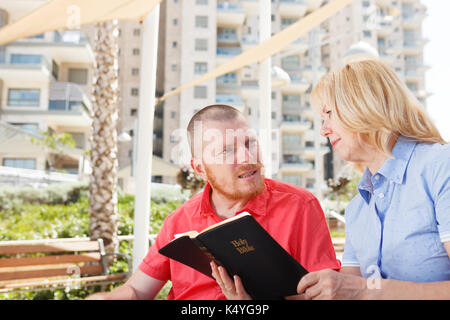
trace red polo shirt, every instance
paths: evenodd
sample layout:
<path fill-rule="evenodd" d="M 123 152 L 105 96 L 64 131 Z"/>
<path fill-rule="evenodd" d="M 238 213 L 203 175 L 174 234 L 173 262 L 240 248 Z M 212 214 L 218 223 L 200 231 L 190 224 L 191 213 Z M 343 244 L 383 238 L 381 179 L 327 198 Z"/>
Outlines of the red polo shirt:
<path fill-rule="evenodd" d="M 277 242 L 310 272 L 328 268 L 339 270 L 340 264 L 336 257 L 329 232 L 323 212 L 317 199 L 309 192 L 301 188 L 265 178 L 265 189 L 263 193 L 249 201 L 245 207 L 235 214 L 248 211 Z M 172 280 L 172 288 L 169 293 L 168 299 L 200 299 L 209 300 L 226 299 L 221 290 L 214 280 L 191 268 L 158 253 L 158 250 L 172 240 L 176 234 L 192 230 L 201 231 L 211 225 L 221 221 L 211 206 L 209 198 L 211 188 L 208 183 L 203 192 L 195 196 L 186 202 L 166 218 L 163 226 L 147 255 L 139 265 L 139 269 L 151 277 L 165 281 Z"/>

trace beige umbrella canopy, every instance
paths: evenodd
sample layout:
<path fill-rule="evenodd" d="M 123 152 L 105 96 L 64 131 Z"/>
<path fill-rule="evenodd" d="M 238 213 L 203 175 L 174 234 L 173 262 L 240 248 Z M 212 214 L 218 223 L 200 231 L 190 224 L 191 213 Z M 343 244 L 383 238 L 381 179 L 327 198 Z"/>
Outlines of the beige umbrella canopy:
<path fill-rule="evenodd" d="M 142 21 L 161 0 L 52 0 L 45 3 L 40 7 L 14 22 L 0 29 L 0 45 L 41 33 L 62 29 L 75 29 L 82 25 L 91 23 L 115 20 L 133 20 Z M 11 6 L 15 5 L 16 0 L 11 0 Z"/>

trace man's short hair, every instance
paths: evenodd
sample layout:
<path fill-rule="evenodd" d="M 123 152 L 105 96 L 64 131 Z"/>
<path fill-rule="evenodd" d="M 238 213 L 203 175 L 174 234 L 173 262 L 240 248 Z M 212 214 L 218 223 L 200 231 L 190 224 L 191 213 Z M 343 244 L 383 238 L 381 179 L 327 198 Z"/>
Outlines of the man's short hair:
<path fill-rule="evenodd" d="M 187 129 L 188 140 L 192 156 L 194 157 L 194 138 L 195 136 L 194 131 L 196 122 L 211 121 L 225 121 L 234 120 L 240 117 L 245 119 L 243 115 L 240 111 L 235 108 L 228 105 L 216 105 L 218 104 L 205 107 L 194 114 L 194 115 L 189 122 Z"/>

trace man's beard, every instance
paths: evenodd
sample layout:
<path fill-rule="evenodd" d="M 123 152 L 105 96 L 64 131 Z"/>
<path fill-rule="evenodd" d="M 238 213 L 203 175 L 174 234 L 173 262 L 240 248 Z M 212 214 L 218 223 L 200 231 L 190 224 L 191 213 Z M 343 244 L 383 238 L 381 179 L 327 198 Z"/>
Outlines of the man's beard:
<path fill-rule="evenodd" d="M 261 171 L 261 179 L 260 183 L 252 182 L 255 186 L 250 191 L 246 191 L 240 190 L 236 182 L 237 176 L 232 178 L 232 184 L 231 188 L 225 188 L 228 186 L 224 186 L 223 182 L 217 180 L 216 176 L 212 172 L 209 168 L 205 166 L 205 171 L 209 182 L 213 190 L 221 194 L 227 198 L 231 200 L 250 199 L 259 195 L 264 191 L 264 176 Z M 259 163 L 258 164 L 248 165 L 241 168 L 241 172 L 253 170 L 262 169 L 263 165 Z"/>

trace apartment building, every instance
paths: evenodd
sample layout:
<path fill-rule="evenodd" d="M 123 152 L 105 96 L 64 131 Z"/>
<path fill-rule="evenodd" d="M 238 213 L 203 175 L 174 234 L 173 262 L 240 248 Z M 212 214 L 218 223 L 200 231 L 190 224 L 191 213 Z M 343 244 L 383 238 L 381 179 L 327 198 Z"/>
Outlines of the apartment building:
<path fill-rule="evenodd" d="M 308 34 L 295 41 L 271 58 L 272 65 L 283 69 L 290 76 L 290 83 L 272 89 L 272 166 L 273 178 L 312 189 L 316 182 L 313 115 L 309 102 L 313 76 L 311 45 L 320 47 L 320 63 L 317 67 L 316 78 L 320 78 L 330 69 L 341 65 L 353 44 L 363 41 L 376 48 L 381 59 L 392 66 L 424 105 L 428 94 L 425 90 L 424 73 L 428 68 L 423 63 L 423 48 L 426 42 L 421 33 L 421 26 L 427 10 L 418 0 L 356 0 L 321 25 L 318 43 L 312 43 Z M 86 26 L 80 31 L 50 32 L 14 42 L 0 48 L 0 120 L 34 133 L 41 131 L 72 133 L 78 148 L 87 149 L 89 131 L 90 87 L 94 57 L 89 39 L 93 36 L 93 26 Z M 168 0 L 161 2 L 156 96 L 159 96 L 187 83 L 258 44 L 259 40 L 258 0 Z M 253 128 L 258 130 L 260 111 L 259 105 L 258 64 L 253 64 L 201 84 L 168 99 L 156 107 L 153 139 L 154 155 L 162 158 L 166 164 L 184 165 L 189 156 L 183 131 L 192 115 L 206 105 L 217 103 L 229 104 L 238 108 L 245 114 Z M 120 115 L 118 132 L 126 132 L 133 137 L 137 128 L 139 102 L 142 30 L 139 21 L 119 21 L 119 55 Z M 80 157 L 52 157 L 51 152 L 36 148 L 1 151 L 0 165 L 42 169 L 52 168 L 75 172 L 80 168 Z M 319 0 L 273 0 L 271 11 L 271 33 L 275 34 L 329 1 Z M 0 1 L 0 26 L 9 23 L 42 4 L 45 0 L 28 1 Z M 342 164 L 333 153 L 326 139 L 321 138 L 320 155 L 325 157 L 324 179 L 338 175 Z M 119 144 L 119 166 L 124 169 L 132 163 L 134 141 L 125 142 Z M 174 182 L 174 175 L 153 177 L 158 182 Z"/>
<path fill-rule="evenodd" d="M 0 120 L 4 122 L 34 134 L 47 131 L 51 133 L 72 133 L 77 149 L 87 150 L 91 120 L 89 114 L 90 108 L 90 82 L 94 60 L 94 55 L 86 33 L 79 31 L 55 31 L 12 42 L 0 47 Z M 74 173 L 88 169 L 82 151 L 71 154 L 57 154 L 53 149 L 34 145 L 28 141 L 24 144 L 12 144 L 0 151 L 0 165 L 11 167 L 44 170 L 58 170 Z M 0 1 L 0 26 L 13 22 L 31 10 L 45 3 L 45 1 L 36 0 L 34 1 Z"/>
<path fill-rule="evenodd" d="M 312 70 L 311 45 L 319 46 L 321 64 L 317 66 L 316 77 L 320 78 L 330 69 L 341 65 L 351 46 L 360 41 L 367 42 L 377 50 L 381 59 L 393 67 L 424 105 L 427 96 L 424 85 L 423 46 L 426 42 L 421 35 L 421 25 L 427 9 L 417 0 L 356 0 L 320 26 L 318 43 L 312 43 L 308 35 L 303 36 L 272 57 L 272 65 L 279 67 L 288 73 L 291 80 L 289 84 L 272 89 L 272 142 L 273 178 L 304 187 L 312 190 L 316 182 L 313 114 L 309 101 L 313 78 Z M 161 95 L 187 83 L 258 44 L 259 40 L 258 0 L 169 0 L 161 2 L 157 80 L 157 94 Z M 245 114 L 253 128 L 258 129 L 259 109 L 258 65 L 254 64 L 201 84 L 168 99 L 156 108 L 154 141 L 155 153 L 168 162 L 181 165 L 190 157 L 181 134 L 193 114 L 205 106 L 216 103 L 228 104 L 238 108 Z M 131 131 L 137 114 L 139 74 L 140 26 L 138 22 L 120 22 L 121 34 L 121 60 L 119 64 L 121 77 L 121 127 L 126 131 Z M 271 11 L 271 31 L 275 34 L 329 1 L 318 0 L 273 0 Z M 337 175 L 343 164 L 333 153 L 326 139 L 320 138 L 320 156 L 324 156 L 323 180 Z M 121 165 L 131 161 L 132 144 L 121 145 L 120 156 Z"/>
<path fill-rule="evenodd" d="M 427 40 L 422 35 L 422 23 L 426 15 L 426 7 L 418 0 L 359 0 L 353 2 L 324 23 L 322 27 L 326 35 L 322 49 L 322 62 L 328 69 L 340 66 L 349 54 L 358 54 L 358 45 L 352 50 L 348 50 L 356 43 L 364 42 L 377 50 L 380 60 L 390 65 L 405 82 L 408 87 L 425 108 L 426 106 L 426 99 L 429 95 L 425 89 L 425 72 L 429 67 L 424 65 L 423 50 Z M 338 175 L 344 166 L 343 162 L 331 153 L 326 156 L 328 166 L 326 170 L 329 176 Z"/>

